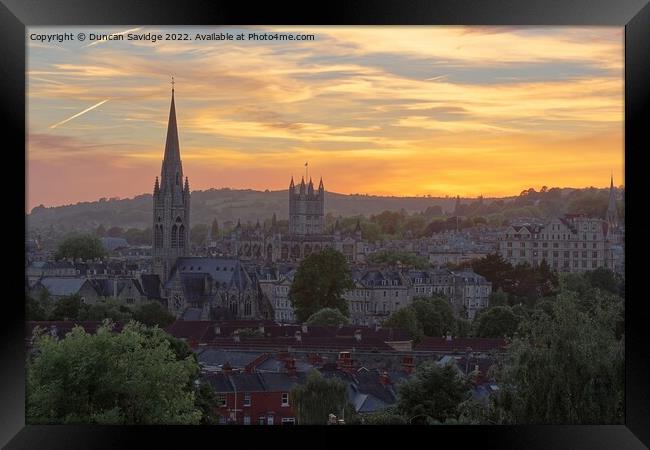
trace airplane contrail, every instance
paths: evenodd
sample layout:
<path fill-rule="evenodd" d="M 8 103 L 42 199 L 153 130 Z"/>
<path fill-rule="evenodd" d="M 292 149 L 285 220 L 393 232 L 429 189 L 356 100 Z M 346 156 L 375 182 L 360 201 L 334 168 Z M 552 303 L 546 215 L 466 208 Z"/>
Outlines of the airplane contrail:
<path fill-rule="evenodd" d="M 138 27 L 136 28 L 130 29 L 120 32 L 115 33 L 111 33 L 110 36 L 114 36 L 121 35 L 134 31 L 140 30 L 143 27 Z M 99 40 L 89 44 L 84 46 L 84 47 L 88 47 L 96 45 L 100 43 L 107 42 L 107 40 Z"/>
<path fill-rule="evenodd" d="M 108 98 L 104 100 L 68 118 L 62 121 L 50 126 L 49 128 L 52 129 L 84 114 L 90 111 L 91 110 L 96 108 L 107 102 L 111 98 Z"/>

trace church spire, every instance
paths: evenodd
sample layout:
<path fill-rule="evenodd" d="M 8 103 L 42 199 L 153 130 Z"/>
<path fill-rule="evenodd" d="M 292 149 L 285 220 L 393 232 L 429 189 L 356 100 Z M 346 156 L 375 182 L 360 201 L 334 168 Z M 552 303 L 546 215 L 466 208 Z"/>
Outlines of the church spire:
<path fill-rule="evenodd" d="M 606 218 L 607 222 L 610 229 L 614 229 L 618 227 L 618 217 L 616 201 L 616 192 L 613 183 L 613 172 L 610 181 L 610 187 L 608 209 L 607 208 Z"/>
<path fill-rule="evenodd" d="M 161 174 L 161 184 L 164 189 L 177 186 L 179 191 L 182 187 L 183 176 L 181 159 L 176 117 L 174 93 L 174 82 L 172 76 L 172 92 L 165 147 L 164 157 Z"/>

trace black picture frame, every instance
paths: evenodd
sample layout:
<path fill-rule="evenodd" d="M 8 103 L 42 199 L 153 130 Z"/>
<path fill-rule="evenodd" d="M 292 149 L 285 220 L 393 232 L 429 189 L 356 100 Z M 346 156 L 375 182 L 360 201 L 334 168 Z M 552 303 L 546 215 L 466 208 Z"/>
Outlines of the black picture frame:
<path fill-rule="evenodd" d="M 558 449 L 595 449 L 646 448 L 650 443 L 650 352 L 645 341 L 649 321 L 641 277 L 631 272 L 644 254 L 642 227 L 642 207 L 635 207 L 634 197 L 643 195 L 642 152 L 648 148 L 648 122 L 650 99 L 650 10 L 647 0 L 550 0 L 538 1 L 508 0 L 462 0 L 358 1 L 332 0 L 322 3 L 230 2 L 199 0 L 170 1 L 114 0 L 0 0 L 1 94 L 0 104 L 4 163 L 0 169 L 5 179 L 5 243 L 14 243 L 16 254 L 25 254 L 20 237 L 25 231 L 25 205 L 16 192 L 26 161 L 20 149 L 25 149 L 25 27 L 40 25 L 177 25 L 295 24 L 308 25 L 338 24 L 361 25 L 606 25 L 625 26 L 625 195 L 632 198 L 632 207 L 626 207 L 626 237 L 633 245 L 627 245 L 626 284 L 626 301 L 625 425 L 615 426 L 548 426 L 449 426 L 400 428 L 382 427 L 331 427 L 325 430 L 308 427 L 255 427 L 244 432 L 238 427 L 159 427 L 25 426 L 25 392 L 24 307 L 20 285 L 24 279 L 16 261 L 6 257 L 5 285 L 12 288 L 3 296 L 4 318 L 3 335 L 1 340 L 3 381 L 1 385 L 0 442 L 8 448 L 87 448 L 160 447 L 184 448 L 196 445 L 239 445 L 244 448 L 266 445 L 300 446 L 367 445 L 371 442 L 422 445 L 465 445 L 497 448 Z"/>

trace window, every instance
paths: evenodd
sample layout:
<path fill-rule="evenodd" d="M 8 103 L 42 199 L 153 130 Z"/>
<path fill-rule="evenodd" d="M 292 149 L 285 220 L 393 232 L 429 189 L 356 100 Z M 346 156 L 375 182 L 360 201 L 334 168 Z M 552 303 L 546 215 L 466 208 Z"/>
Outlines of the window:
<path fill-rule="evenodd" d="M 290 406 L 289 405 L 289 394 L 288 392 L 284 392 L 283 394 L 282 392 L 282 401 L 281 406 L 286 407 Z"/>
<path fill-rule="evenodd" d="M 226 395 L 224 394 L 217 394 L 217 405 L 220 407 L 225 407 L 226 405 Z"/>
<path fill-rule="evenodd" d="M 596 251 L 592 252 L 592 256 L 593 258 L 597 258 L 598 257 L 598 253 L 599 252 Z"/>
<path fill-rule="evenodd" d="M 251 394 L 249 393 L 245 393 L 244 396 L 244 401 L 243 405 L 246 406 L 251 406 Z"/>
<path fill-rule="evenodd" d="M 399 295 L 399 291 L 396 291 L 395 293 L 395 297 L 398 297 Z"/>
<path fill-rule="evenodd" d="M 274 423 L 274 417 L 271 415 L 270 414 L 267 418 L 267 425 L 273 425 Z"/>
<path fill-rule="evenodd" d="M 127 298 L 126 301 L 127 304 L 133 304 L 135 303 L 135 299 L 133 298 Z"/>
<path fill-rule="evenodd" d="M 265 425 L 265 419 L 267 419 L 263 416 L 260 416 L 258 420 L 259 425 Z"/>
<path fill-rule="evenodd" d="M 227 423 L 227 418 L 224 416 L 220 416 L 219 419 L 219 424 L 223 424 L 222 425 Z"/>
<path fill-rule="evenodd" d="M 245 415 L 243 420 L 243 424 L 246 425 L 250 425 L 251 421 L 251 417 L 247 415 Z"/>
<path fill-rule="evenodd" d="M 282 425 L 294 425 L 295 423 L 295 418 L 282 418 Z"/>

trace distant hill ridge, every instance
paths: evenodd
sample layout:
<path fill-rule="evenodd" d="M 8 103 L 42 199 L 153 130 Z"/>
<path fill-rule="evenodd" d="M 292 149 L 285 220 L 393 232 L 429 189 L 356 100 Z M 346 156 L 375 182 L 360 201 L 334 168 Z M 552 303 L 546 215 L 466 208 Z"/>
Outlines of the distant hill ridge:
<path fill-rule="evenodd" d="M 101 224 L 106 227 L 117 226 L 124 228 L 145 228 L 151 226 L 152 216 L 152 194 L 142 194 L 133 198 L 121 199 L 102 199 L 92 202 L 81 202 L 76 204 L 53 207 L 36 206 L 27 216 L 29 228 L 43 228 L 53 226 L 58 228 L 93 229 Z M 236 189 L 222 188 L 199 191 L 192 191 L 191 218 L 192 224 L 209 223 L 215 218 L 222 224 L 239 220 L 244 224 L 248 222 L 254 223 L 258 220 L 262 222 L 276 214 L 278 220 L 288 219 L 288 190 L 270 191 L 258 191 L 250 189 Z M 396 211 L 403 209 L 408 213 L 424 211 L 429 207 L 440 206 L 444 212 L 452 212 L 456 201 L 456 197 L 403 197 L 360 194 L 341 194 L 326 191 L 325 213 L 344 217 L 349 216 L 378 214 L 385 210 Z M 489 203 L 495 200 L 511 200 L 515 196 L 499 198 L 483 198 L 484 202 Z M 477 198 L 461 198 L 462 203 L 473 203 Z M 562 188 L 562 193 L 575 190 L 571 188 Z"/>

